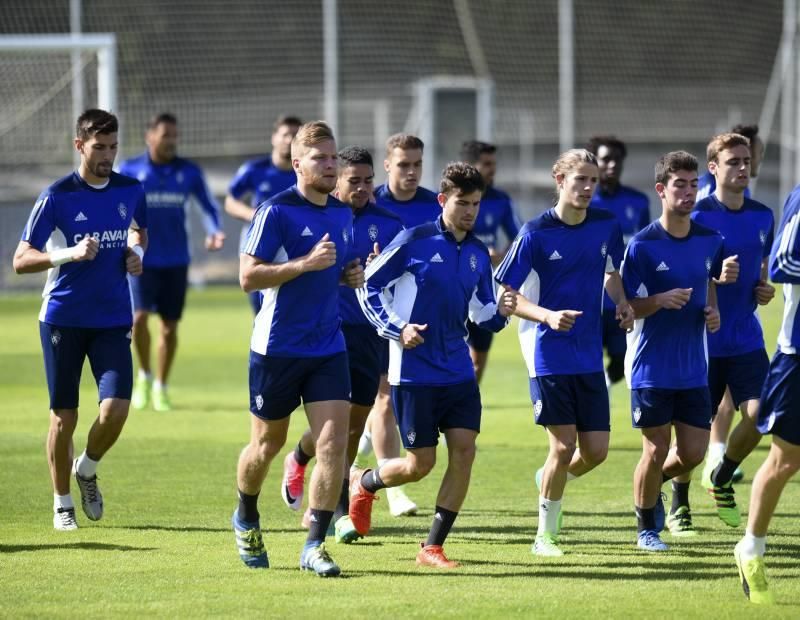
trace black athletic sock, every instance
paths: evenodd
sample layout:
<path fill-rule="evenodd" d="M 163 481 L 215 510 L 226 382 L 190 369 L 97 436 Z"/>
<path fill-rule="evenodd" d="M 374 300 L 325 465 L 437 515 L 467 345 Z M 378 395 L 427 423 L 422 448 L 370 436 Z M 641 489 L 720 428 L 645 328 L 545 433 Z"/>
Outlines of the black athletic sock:
<path fill-rule="evenodd" d="M 670 512 L 674 514 L 680 506 L 684 506 L 689 507 L 689 492 L 690 482 L 680 482 L 673 480 L 672 483 L 672 489 L 673 491 L 671 508 Z"/>
<path fill-rule="evenodd" d="M 723 486 L 731 482 L 734 472 L 741 462 L 734 461 L 725 455 L 722 461 L 711 474 L 711 481 L 714 486 Z"/>
<path fill-rule="evenodd" d="M 300 466 L 306 466 L 313 457 L 313 455 L 309 455 L 304 452 L 301 445 L 299 441 L 294 451 L 294 457 L 297 462 Z"/>
<path fill-rule="evenodd" d="M 638 533 L 644 530 L 656 530 L 655 521 L 655 507 L 647 509 L 636 506 L 635 510 L 637 518 Z"/>
<path fill-rule="evenodd" d="M 452 527 L 458 513 L 436 506 L 435 509 L 435 514 L 431 528 L 425 544 L 428 545 L 437 545 L 442 546 Z"/>
<path fill-rule="evenodd" d="M 378 467 L 377 469 L 369 470 L 364 473 L 361 479 L 361 484 L 365 490 L 374 493 L 381 489 L 386 488 L 386 484 L 381 480 Z"/>
<path fill-rule="evenodd" d="M 257 507 L 257 503 L 259 495 L 258 493 L 254 495 L 248 495 L 239 490 L 238 493 L 239 502 L 238 511 L 238 518 L 251 524 L 258 521 L 260 516 Z"/>
<path fill-rule="evenodd" d="M 306 547 L 315 546 L 325 541 L 328 528 L 333 517 L 333 511 L 329 511 L 310 508 L 309 523 L 309 530 L 306 543 Z"/>
<path fill-rule="evenodd" d="M 339 501 L 334 512 L 334 522 L 338 521 L 339 518 L 349 513 L 349 479 L 345 478 L 343 481 L 342 488 Z"/>

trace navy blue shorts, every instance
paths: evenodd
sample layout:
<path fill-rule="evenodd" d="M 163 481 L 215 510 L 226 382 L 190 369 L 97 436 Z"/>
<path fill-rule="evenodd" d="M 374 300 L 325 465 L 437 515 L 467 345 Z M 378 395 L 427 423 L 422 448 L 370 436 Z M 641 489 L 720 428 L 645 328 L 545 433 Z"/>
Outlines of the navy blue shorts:
<path fill-rule="evenodd" d="M 479 326 L 471 321 L 467 321 L 468 338 L 467 342 L 471 348 L 478 352 L 489 352 L 494 335 L 494 333 Z"/>
<path fill-rule="evenodd" d="M 289 416 L 300 404 L 321 401 L 350 400 L 350 381 L 347 356 L 345 352 L 323 357 L 301 358 L 269 357 L 250 351 L 249 372 L 250 412 L 263 420 L 278 420 Z"/>
<path fill-rule="evenodd" d="M 634 428 L 650 428 L 678 422 L 707 430 L 711 428 L 711 399 L 708 387 L 701 387 L 682 389 L 648 388 L 637 388 L 631 390 L 631 400 L 632 424 Z"/>
<path fill-rule="evenodd" d="M 162 268 L 146 267 L 141 276 L 129 278 L 134 307 L 136 311 L 154 312 L 159 314 L 163 320 L 172 321 L 177 321 L 181 319 L 185 302 L 188 283 L 188 266 Z"/>
<path fill-rule="evenodd" d="M 602 339 L 603 345 L 607 350 L 609 356 L 624 356 L 627 350 L 626 335 L 626 331 L 619 327 L 619 320 L 615 318 L 616 308 L 604 308 L 602 316 L 602 330 L 603 328 Z"/>
<path fill-rule="evenodd" d="M 98 402 L 111 398 L 130 400 L 132 391 L 133 373 L 131 350 L 131 327 L 94 328 L 62 327 L 40 322 L 40 334 L 50 401 L 50 409 L 76 409 L 79 404 L 79 390 L 83 364 L 87 356 L 98 388 Z"/>
<path fill-rule="evenodd" d="M 373 406 L 378 392 L 381 372 L 383 367 L 384 359 L 388 354 L 388 340 L 378 336 L 374 328 L 367 325 L 353 325 L 343 324 L 342 329 L 344 336 L 348 355 L 351 389 L 350 403 L 363 406 Z"/>
<path fill-rule="evenodd" d="M 403 444 L 406 449 L 426 448 L 438 445 L 439 432 L 453 428 L 461 428 L 480 432 L 481 412 L 481 399 L 477 382 L 473 380 L 463 383 L 439 386 L 423 385 L 409 385 L 391 386 L 391 393 L 394 412 L 399 428 Z"/>
<path fill-rule="evenodd" d="M 761 400 L 757 424 L 758 431 L 764 434 L 773 434 L 794 445 L 800 445 L 800 356 L 793 354 L 787 354 L 777 351 L 770 364 L 767 378 L 761 394 Z"/>
<path fill-rule="evenodd" d="M 560 425 L 574 425 L 579 432 L 600 431 L 610 431 L 610 413 L 608 393 L 603 372 L 570 375 L 548 375 L 530 378 L 530 394 L 534 410 L 535 423 L 543 426 Z"/>
<path fill-rule="evenodd" d="M 710 357 L 708 373 L 713 415 L 715 415 L 724 395 L 726 388 L 730 388 L 732 398 L 736 409 L 745 401 L 759 399 L 769 370 L 769 358 L 764 348 L 741 355 L 725 357 Z"/>

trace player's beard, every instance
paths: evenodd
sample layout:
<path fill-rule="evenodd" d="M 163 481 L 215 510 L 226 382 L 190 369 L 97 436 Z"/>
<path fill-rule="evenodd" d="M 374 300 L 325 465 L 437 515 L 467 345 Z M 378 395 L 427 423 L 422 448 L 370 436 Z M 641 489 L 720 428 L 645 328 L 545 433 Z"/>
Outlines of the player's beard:
<path fill-rule="evenodd" d="M 89 170 L 95 177 L 102 178 L 109 178 L 113 169 L 113 163 L 107 162 L 99 162 L 93 166 L 89 166 Z"/>
<path fill-rule="evenodd" d="M 336 188 L 336 176 L 329 178 L 319 175 L 321 176 L 316 176 L 311 180 L 310 185 L 312 189 L 320 193 L 327 194 L 331 193 Z"/>

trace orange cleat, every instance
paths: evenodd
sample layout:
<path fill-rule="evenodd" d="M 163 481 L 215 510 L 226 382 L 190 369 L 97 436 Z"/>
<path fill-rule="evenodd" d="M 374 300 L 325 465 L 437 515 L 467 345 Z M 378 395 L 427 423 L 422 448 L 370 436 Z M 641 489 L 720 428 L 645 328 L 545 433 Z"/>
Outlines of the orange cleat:
<path fill-rule="evenodd" d="M 449 569 L 456 568 L 460 566 L 458 562 L 449 560 L 445 555 L 442 546 L 438 545 L 429 545 L 425 546 L 424 543 L 420 543 L 421 549 L 416 558 L 416 564 L 419 566 L 427 566 L 437 568 Z"/>
<path fill-rule="evenodd" d="M 355 530 L 361 536 L 367 536 L 371 525 L 371 515 L 373 502 L 377 499 L 376 495 L 364 489 L 361 483 L 361 479 L 366 470 L 351 470 L 349 517 Z"/>

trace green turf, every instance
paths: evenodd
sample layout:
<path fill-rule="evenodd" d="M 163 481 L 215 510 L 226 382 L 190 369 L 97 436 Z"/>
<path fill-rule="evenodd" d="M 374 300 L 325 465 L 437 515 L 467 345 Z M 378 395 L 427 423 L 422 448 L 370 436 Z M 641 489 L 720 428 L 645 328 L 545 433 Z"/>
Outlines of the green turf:
<path fill-rule="evenodd" d="M 537 522 L 534 474 L 546 455 L 546 436 L 532 421 L 526 374 L 513 327 L 497 337 L 483 388 L 485 409 L 471 491 L 447 544 L 448 555 L 464 563 L 460 570 L 441 574 L 415 568 L 413 557 L 428 528 L 442 466 L 408 492 L 421 505 L 421 517 L 396 519 L 389 516 L 385 498 L 375 505 L 374 535 L 351 546 L 329 545 L 346 578 L 326 581 L 298 570 L 298 555 L 305 536 L 299 527 L 300 514 L 286 509 L 279 496 L 280 460 L 265 482 L 260 504 L 272 569 L 251 571 L 240 565 L 228 521 L 235 506 L 235 463 L 248 435 L 247 356 L 251 319 L 245 297 L 234 288 L 191 292 L 171 389 L 175 413 L 133 412 L 121 439 L 98 471 L 107 511 L 101 523 L 91 523 L 79 512 L 80 531 L 68 533 L 52 531 L 51 492 L 44 454 L 47 406 L 36 317 L 40 300 L 33 296 L 0 297 L 0 391 L 4 408 L 0 422 L 0 616 L 241 616 L 263 613 L 268 617 L 555 617 L 797 617 L 800 606 L 800 478 L 788 485 L 770 531 L 768 570 L 779 605 L 765 612 L 745 602 L 737 578 L 731 550 L 742 532 L 722 525 L 696 481 L 691 496 L 700 537 L 690 541 L 663 536 L 673 549 L 657 556 L 636 550 L 631 475 L 639 456 L 640 436 L 630 428 L 626 388 L 614 388 L 612 446 L 608 461 L 598 470 L 569 485 L 564 503 L 563 559 L 539 559 L 529 553 Z M 94 414 L 95 389 L 87 366 L 82 391 L 83 413 L 75 439 L 80 452 Z M 747 481 L 739 485 L 739 503 L 746 508 L 751 477 L 766 453 L 762 446 L 745 465 Z M 770 352 L 773 348 L 781 309 L 779 300 L 763 314 Z M 294 444 L 306 423 L 298 411 L 293 420 L 288 443 Z"/>

